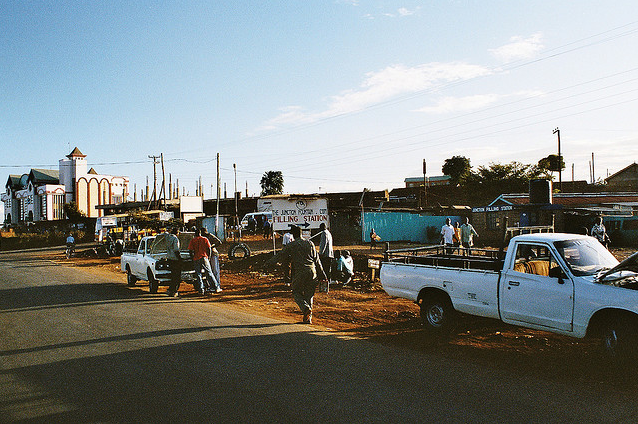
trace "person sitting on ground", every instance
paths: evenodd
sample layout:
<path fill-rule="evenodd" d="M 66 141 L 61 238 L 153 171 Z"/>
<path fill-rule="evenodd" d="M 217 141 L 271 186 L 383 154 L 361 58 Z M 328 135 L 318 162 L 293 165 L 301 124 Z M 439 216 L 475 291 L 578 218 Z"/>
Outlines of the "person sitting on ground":
<path fill-rule="evenodd" d="M 337 281 L 342 282 L 344 287 L 350 284 L 354 275 L 354 267 L 353 260 L 348 250 L 343 250 L 337 253 L 338 258 L 336 268 L 336 277 Z"/>

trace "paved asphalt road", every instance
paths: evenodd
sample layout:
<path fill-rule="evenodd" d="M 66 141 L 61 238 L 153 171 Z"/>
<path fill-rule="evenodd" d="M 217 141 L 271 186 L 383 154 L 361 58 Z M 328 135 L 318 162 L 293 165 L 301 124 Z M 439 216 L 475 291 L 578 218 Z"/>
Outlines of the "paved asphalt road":
<path fill-rule="evenodd" d="M 77 268 L 68 268 L 29 254 L 0 254 L 0 421 L 5 422 L 350 422 L 637 422 L 637 402 L 629 395 L 588 392 L 584 389 L 511 375 L 483 366 L 341 337 L 309 326 L 287 323 L 243 313 L 224 307 L 223 302 L 203 302 L 197 299 L 173 299 L 160 295 L 150 295 L 145 288 L 128 288 L 122 283 L 96 277 Z"/>

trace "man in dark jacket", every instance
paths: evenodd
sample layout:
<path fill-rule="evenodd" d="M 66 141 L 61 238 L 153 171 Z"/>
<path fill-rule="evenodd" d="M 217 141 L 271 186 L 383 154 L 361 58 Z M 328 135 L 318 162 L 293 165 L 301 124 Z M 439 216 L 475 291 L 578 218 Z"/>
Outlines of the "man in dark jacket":
<path fill-rule="evenodd" d="M 325 280 L 327 279 L 318 254 L 313 243 L 309 240 L 301 239 L 301 228 L 295 225 L 291 230 L 294 240 L 286 245 L 279 253 L 268 261 L 266 265 L 271 265 L 278 262 L 292 263 L 292 279 L 291 284 L 293 297 L 303 314 L 303 322 L 308 324 L 312 323 L 312 316 L 313 300 L 316 287 L 316 280 L 318 275 Z"/>

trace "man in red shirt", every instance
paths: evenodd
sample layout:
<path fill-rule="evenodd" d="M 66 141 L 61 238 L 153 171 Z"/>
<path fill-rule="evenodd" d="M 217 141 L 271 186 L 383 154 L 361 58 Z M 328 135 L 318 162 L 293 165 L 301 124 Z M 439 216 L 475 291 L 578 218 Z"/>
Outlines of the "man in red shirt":
<path fill-rule="evenodd" d="M 214 292 L 218 293 L 222 291 L 218 281 L 217 281 L 212 272 L 209 259 L 211 251 L 211 245 L 208 239 L 204 237 L 202 237 L 200 229 L 196 230 L 196 235 L 189 243 L 188 249 L 194 261 L 194 267 L 199 286 L 199 290 L 202 295 L 206 294 L 208 292 Z M 202 272 L 204 272 L 206 277 L 206 284 L 202 277 Z"/>

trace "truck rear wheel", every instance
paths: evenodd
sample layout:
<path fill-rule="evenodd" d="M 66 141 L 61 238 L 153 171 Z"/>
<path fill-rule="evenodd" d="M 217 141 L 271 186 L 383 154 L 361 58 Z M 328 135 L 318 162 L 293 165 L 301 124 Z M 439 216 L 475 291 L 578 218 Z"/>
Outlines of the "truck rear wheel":
<path fill-rule="evenodd" d="M 422 299 L 420 306 L 420 314 L 422 323 L 426 331 L 436 334 L 446 334 L 450 332 L 453 327 L 455 311 L 449 299 L 441 295 L 432 295 Z"/>
<path fill-rule="evenodd" d="M 151 270 L 150 269 L 147 271 L 147 275 L 149 284 L 149 292 L 153 294 L 157 293 L 158 291 L 159 286 L 159 282 L 154 276 Z"/>

